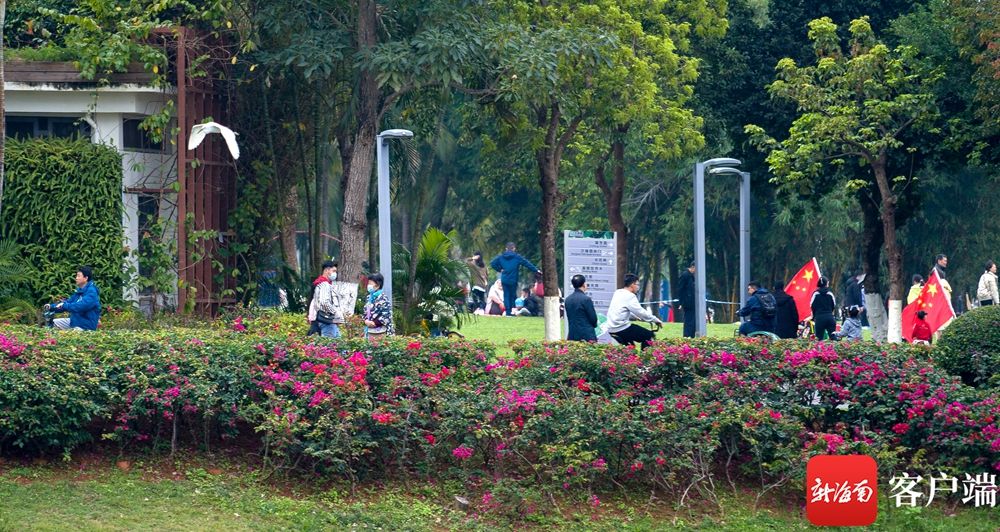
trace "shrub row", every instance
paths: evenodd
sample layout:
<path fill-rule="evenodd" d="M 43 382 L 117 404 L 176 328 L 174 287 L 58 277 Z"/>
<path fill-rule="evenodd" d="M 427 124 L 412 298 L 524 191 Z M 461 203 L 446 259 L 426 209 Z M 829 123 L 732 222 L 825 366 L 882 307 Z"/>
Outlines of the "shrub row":
<path fill-rule="evenodd" d="M 617 483 L 659 486 L 684 495 L 722 477 L 760 480 L 762 489 L 800 484 L 808 456 L 825 453 L 874 455 L 885 474 L 900 469 L 961 473 L 997 469 L 1000 458 L 999 405 L 994 395 L 968 387 L 930 364 L 926 348 L 867 344 L 758 343 L 738 339 L 661 343 L 646 351 L 579 344 L 517 344 L 513 358 L 497 358 L 489 344 L 399 339 L 375 347 L 356 341 L 314 343 L 263 320 L 241 321 L 228 329 L 57 334 L 27 328 L 0 328 L 0 446 L 68 453 L 93 438 L 113 439 L 125 445 L 177 437 L 232 437 L 247 426 L 260 435 L 260 449 L 274 465 L 300 465 L 361 480 L 400 474 L 445 475 L 494 490 L 482 503 L 485 510 L 520 492 L 507 486 L 539 486 L 552 491 Z"/>

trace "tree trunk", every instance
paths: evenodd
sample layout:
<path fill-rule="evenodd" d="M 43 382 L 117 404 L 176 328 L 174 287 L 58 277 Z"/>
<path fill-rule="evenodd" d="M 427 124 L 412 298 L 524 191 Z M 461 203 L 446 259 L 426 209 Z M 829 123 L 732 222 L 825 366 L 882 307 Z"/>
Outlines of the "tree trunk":
<path fill-rule="evenodd" d="M 330 144 L 329 137 L 324 137 L 323 148 L 322 166 L 319 176 L 319 182 L 317 183 L 318 219 L 317 229 L 320 233 L 320 237 L 321 261 L 327 259 L 331 254 L 329 250 L 329 244 L 327 235 L 330 233 L 330 220 L 331 216 L 330 197 L 330 183 L 334 168 L 334 162 L 332 158 L 332 145 Z"/>
<path fill-rule="evenodd" d="M 882 197 L 880 210 L 885 247 L 889 270 L 889 308 L 887 341 L 897 343 L 902 340 L 901 331 L 901 317 L 903 286 L 902 259 L 901 248 L 896 235 L 896 198 L 892 191 L 887 177 L 885 156 L 881 156 L 873 167 L 876 180 Z"/>
<path fill-rule="evenodd" d="M 556 228 L 556 214 L 559 208 L 560 198 L 558 190 L 558 163 L 554 161 L 549 148 L 541 148 L 537 155 L 540 173 L 540 184 L 542 191 L 542 206 L 540 216 L 540 236 L 544 292 L 545 340 L 560 340 L 558 300 L 558 279 L 557 275 L 555 238 Z"/>
<path fill-rule="evenodd" d="M 271 108 L 267 90 L 262 85 L 260 90 L 264 111 L 264 128 L 272 170 L 271 181 L 271 189 L 278 197 L 277 205 L 278 211 L 277 222 L 281 254 L 286 266 L 296 273 L 300 273 L 296 252 L 296 226 L 293 214 L 290 224 L 288 212 L 296 213 L 297 193 L 295 187 L 283 182 L 278 173 L 279 164 L 277 158 L 273 135 L 273 126 L 271 118 Z M 292 200 L 292 207 L 288 202 Z"/>
<path fill-rule="evenodd" d="M 604 175 L 605 171 L 603 161 L 598 167 L 595 173 L 595 182 L 601 190 L 605 200 L 609 223 L 611 230 L 616 232 L 617 239 L 616 250 L 616 287 L 622 287 L 624 276 L 628 270 L 628 262 L 629 232 L 622 213 L 622 204 L 625 188 L 625 179 L 624 160 L 625 142 L 624 138 L 630 126 L 627 124 L 619 127 L 617 131 L 618 135 L 612 143 L 610 155 L 612 160 L 612 180 L 609 185 Z"/>
<path fill-rule="evenodd" d="M 863 215 L 862 243 L 863 247 L 862 265 L 865 276 L 864 286 L 865 294 L 865 307 L 871 329 L 872 339 L 876 341 L 885 341 L 887 337 L 887 316 L 882 305 L 880 274 L 881 266 L 881 255 L 884 238 L 884 233 L 881 229 L 879 221 L 879 210 L 876 204 L 877 199 L 870 200 L 864 194 L 860 193 L 859 200 Z"/>
<path fill-rule="evenodd" d="M 344 190 L 344 208 L 340 226 L 341 244 L 341 257 L 338 269 L 345 281 L 354 282 L 361 272 L 361 264 L 365 257 L 365 240 L 370 184 L 379 116 L 380 92 L 374 73 L 367 69 L 361 69 L 357 89 L 357 129 L 354 137 L 350 163 L 346 171 Z M 358 0 L 357 39 L 359 55 L 363 55 L 376 44 L 376 0 Z M 376 265 L 370 265 L 374 271 Z"/>
<path fill-rule="evenodd" d="M 281 212 L 279 224 L 280 228 L 280 240 L 283 254 L 287 266 L 297 273 L 301 273 L 297 252 L 297 218 L 299 203 L 298 192 L 294 183 L 287 183 L 279 187 L 284 196 L 281 200 Z"/>
<path fill-rule="evenodd" d="M 556 220 L 561 198 L 558 188 L 559 167 L 563 151 L 573 137 L 582 120 L 580 116 L 575 117 L 559 135 L 562 116 L 558 103 L 552 103 L 536 109 L 537 127 L 546 129 L 546 144 L 536 151 L 536 161 L 539 171 L 539 179 L 542 192 L 542 203 L 540 219 L 543 282 L 544 288 L 544 299 L 545 339 L 551 341 L 560 339 L 559 291 L 556 261 Z"/>
<path fill-rule="evenodd" d="M 6 0 L 0 0 L 0 218 L 2 218 L 2 211 L 5 176 L 5 87 L 4 48 L 3 33 L 5 28 Z"/>
<path fill-rule="evenodd" d="M 294 110 L 296 138 L 299 157 L 300 174 L 305 198 L 307 239 L 308 243 L 308 254 L 305 258 L 306 270 L 314 272 L 319 270 L 319 265 L 316 261 L 317 250 L 316 233 L 314 229 L 316 223 L 310 183 L 310 178 L 318 169 L 309 163 L 306 152 L 306 143 L 302 127 L 303 121 L 301 116 L 300 99 L 297 79 L 293 78 L 292 82 L 294 102 Z M 301 204 L 296 199 L 296 210 L 290 212 L 294 218 L 297 218 L 297 207 Z M 317 149 L 314 142 L 313 150 Z M 314 129 L 317 124 L 313 124 Z"/>

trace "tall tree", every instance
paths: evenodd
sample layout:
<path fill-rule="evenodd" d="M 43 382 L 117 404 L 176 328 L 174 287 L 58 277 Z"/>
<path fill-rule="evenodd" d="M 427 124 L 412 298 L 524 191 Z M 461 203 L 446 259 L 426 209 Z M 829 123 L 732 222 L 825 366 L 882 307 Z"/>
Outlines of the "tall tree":
<path fill-rule="evenodd" d="M 665 2 L 618 2 L 615 8 L 606 10 L 603 15 L 620 43 L 615 52 L 613 66 L 595 71 L 595 108 L 601 109 L 588 117 L 588 137 L 605 145 L 596 149 L 599 155 L 593 178 L 604 198 L 610 226 L 617 234 L 617 270 L 619 287 L 628 268 L 629 233 L 622 202 L 627 195 L 626 176 L 636 170 L 647 171 L 650 165 L 684 157 L 701 148 L 704 143 L 700 130 L 702 122 L 688 107 L 698 73 L 697 62 L 691 55 L 692 26 L 698 28 L 702 37 L 721 37 L 725 31 L 724 6 L 714 6 L 679 13 L 677 7 Z M 630 151 L 634 160 L 626 163 L 626 149 L 629 141 L 637 148 Z M 610 172 L 606 169 L 610 160 Z"/>
<path fill-rule="evenodd" d="M 807 188 L 815 181 L 830 175 L 842 176 L 840 168 L 852 176 L 845 185 L 857 190 L 869 189 L 866 200 L 876 205 L 889 269 L 889 341 L 899 341 L 903 290 L 902 247 L 897 235 L 898 221 L 897 209 L 904 193 L 916 180 L 910 170 L 893 165 L 894 157 L 905 157 L 908 148 L 907 135 L 913 130 L 931 130 L 939 116 L 933 87 L 941 75 L 923 69 L 914 47 L 902 46 L 892 49 L 876 39 L 867 18 L 856 19 L 851 24 L 847 50 L 843 49 L 836 25 L 827 17 L 809 22 L 809 33 L 817 58 L 815 65 L 801 67 L 788 58 L 779 61 L 777 80 L 768 87 L 773 96 L 793 101 L 801 111 L 785 140 L 779 142 L 770 137 L 759 126 L 747 125 L 747 131 L 761 148 L 768 152 L 767 161 L 778 183 L 786 187 Z M 867 304 L 877 339 L 880 335 L 881 300 L 879 296 L 877 263 L 866 262 L 866 286 L 869 290 Z M 859 170 L 851 171 L 845 167 L 850 161 L 859 164 Z M 865 216 L 866 229 L 872 229 L 873 217 Z"/>
<path fill-rule="evenodd" d="M 664 151 L 682 152 L 680 145 L 697 137 L 697 121 L 681 106 L 690 93 L 696 70 L 695 62 L 680 53 L 690 32 L 717 31 L 722 23 L 717 16 L 724 4 L 713 2 L 693 8 L 668 2 L 622 2 L 602 1 L 581 5 L 576 2 L 535 3 L 510 1 L 505 19 L 520 30 L 500 56 L 499 71 L 508 73 L 502 79 L 493 108 L 505 127 L 504 143 L 530 154 L 541 191 L 540 240 L 546 303 L 546 339 L 558 339 L 558 272 L 556 266 L 558 213 L 564 197 L 559 188 L 564 155 L 578 142 L 582 127 L 599 127 L 609 133 L 608 149 L 620 181 L 624 181 L 624 135 L 642 118 L 653 117 L 635 129 L 647 139 L 658 139 Z M 612 198 L 611 211 L 620 206 L 620 196 Z M 621 232 L 625 221 L 619 216 L 613 221 Z M 516 159 L 515 150 L 507 149 L 503 156 Z M 616 184 L 614 179 L 607 184 L 609 198 Z M 676 145 L 664 140 L 676 136 Z M 627 232 L 623 231 L 624 243 L 627 247 Z M 665 115 L 669 120 L 655 121 Z"/>
<path fill-rule="evenodd" d="M 5 47 L 4 42 L 6 11 L 6 0 L 0 0 L 0 214 L 2 214 L 4 184 L 5 176 L 4 170 L 5 156 L 5 141 L 6 133 L 5 128 L 6 124 L 5 119 L 5 64 L 4 53 Z"/>

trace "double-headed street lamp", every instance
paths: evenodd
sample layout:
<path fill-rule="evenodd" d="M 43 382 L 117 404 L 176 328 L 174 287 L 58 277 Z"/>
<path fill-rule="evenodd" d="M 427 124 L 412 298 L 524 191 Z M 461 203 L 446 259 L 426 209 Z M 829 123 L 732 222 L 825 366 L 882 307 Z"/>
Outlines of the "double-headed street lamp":
<path fill-rule="evenodd" d="M 383 290 L 388 299 L 392 301 L 392 270 L 391 255 L 390 184 L 388 139 L 407 139 L 413 137 L 413 132 L 405 129 L 390 129 L 382 132 L 377 136 L 377 146 L 378 198 L 379 232 L 379 269 L 384 278 Z"/>
<path fill-rule="evenodd" d="M 696 284 L 695 288 L 696 336 L 703 336 L 707 335 L 706 306 L 706 279 L 705 216 L 704 207 L 705 199 L 704 182 L 705 170 L 717 167 L 735 167 L 740 165 L 741 161 L 731 158 L 714 158 L 709 160 L 696 163 L 695 168 L 694 188 L 695 204 L 694 208 L 695 220 L 694 238 L 695 242 L 695 250 Z"/>

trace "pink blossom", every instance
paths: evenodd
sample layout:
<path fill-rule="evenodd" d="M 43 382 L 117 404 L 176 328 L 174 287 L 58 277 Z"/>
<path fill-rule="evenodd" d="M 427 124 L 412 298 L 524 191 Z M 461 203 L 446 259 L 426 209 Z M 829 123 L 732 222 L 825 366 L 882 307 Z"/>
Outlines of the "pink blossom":
<path fill-rule="evenodd" d="M 371 417 L 379 424 L 390 424 L 393 422 L 394 418 L 393 414 L 386 412 L 373 412 Z"/>
<path fill-rule="evenodd" d="M 782 418 L 782 414 L 779 412 L 770 409 L 769 413 L 770 417 L 775 420 L 778 420 Z"/>
<path fill-rule="evenodd" d="M 678 395 L 680 396 L 676 396 L 675 401 L 674 408 L 678 410 L 685 410 L 690 407 L 690 401 L 687 396 L 683 395 Z"/>
<path fill-rule="evenodd" d="M 317 390 L 313 395 L 309 404 L 309 407 L 314 407 L 320 404 L 325 400 L 331 396 L 322 390 Z"/>
<path fill-rule="evenodd" d="M 464 445 L 461 445 L 452 450 L 453 456 L 461 460 L 465 460 L 469 458 L 473 455 L 473 449 L 469 448 Z"/>
<path fill-rule="evenodd" d="M 429 433 L 424 436 L 424 438 L 429 445 L 434 445 L 436 440 L 436 439 L 434 435 L 430 433 Z"/>
<path fill-rule="evenodd" d="M 309 394 L 314 389 L 314 385 L 311 383 L 296 381 L 293 385 L 293 392 L 296 396 L 303 397 Z"/>
<path fill-rule="evenodd" d="M 898 434 L 904 434 L 909 431 L 910 427 L 908 423 L 897 423 L 892 426 L 892 431 Z"/>
<path fill-rule="evenodd" d="M 599 498 L 595 495 L 591 495 L 589 501 L 590 505 L 595 509 L 599 506 L 601 502 Z"/>
<path fill-rule="evenodd" d="M 239 316 L 233 321 L 232 329 L 236 332 L 242 332 L 246 331 L 246 327 L 243 322 L 243 317 Z"/>

